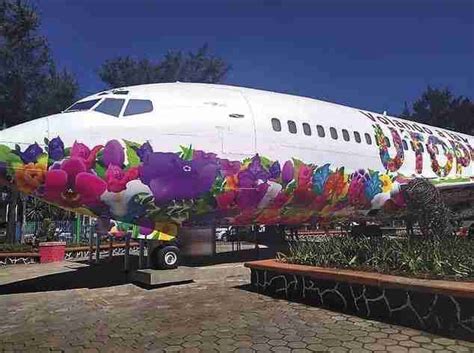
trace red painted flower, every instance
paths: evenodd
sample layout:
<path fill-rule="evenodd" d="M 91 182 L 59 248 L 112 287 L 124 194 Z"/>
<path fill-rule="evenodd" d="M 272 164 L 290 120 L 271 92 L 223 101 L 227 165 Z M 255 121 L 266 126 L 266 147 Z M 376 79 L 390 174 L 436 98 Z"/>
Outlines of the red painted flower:
<path fill-rule="evenodd" d="M 235 204 L 235 197 L 237 193 L 237 192 L 233 190 L 222 193 L 216 196 L 216 200 L 218 207 L 220 210 L 224 210 L 232 208 Z"/>
<path fill-rule="evenodd" d="M 119 167 L 110 163 L 105 174 L 105 179 L 107 183 L 107 190 L 111 192 L 118 192 L 122 191 L 126 189 L 126 185 L 129 181 L 137 179 L 139 175 L 139 171 L 137 167 L 133 167 L 125 171 Z"/>

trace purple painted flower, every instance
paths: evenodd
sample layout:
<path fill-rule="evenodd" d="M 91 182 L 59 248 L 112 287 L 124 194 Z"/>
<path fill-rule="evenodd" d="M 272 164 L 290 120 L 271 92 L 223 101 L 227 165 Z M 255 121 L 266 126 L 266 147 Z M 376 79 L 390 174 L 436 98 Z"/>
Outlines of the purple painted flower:
<path fill-rule="evenodd" d="M 236 202 L 239 207 L 244 210 L 255 209 L 266 193 L 270 185 L 266 183 L 262 183 L 252 188 L 243 189 L 239 189 L 236 199 Z"/>
<path fill-rule="evenodd" d="M 266 182 L 271 175 L 265 170 L 261 164 L 260 157 L 257 155 L 253 157 L 251 162 L 246 169 L 239 172 L 238 175 L 238 193 L 236 199 L 237 205 L 242 209 L 248 209 L 255 208 L 264 196 L 269 186 Z"/>
<path fill-rule="evenodd" d="M 55 138 L 53 138 L 50 142 L 49 140 L 48 149 L 49 158 L 56 161 L 63 159 L 65 154 L 64 147 L 64 143 L 60 138 L 59 136 Z"/>
<path fill-rule="evenodd" d="M 270 177 L 270 178 L 275 179 L 279 177 L 281 172 L 281 170 L 280 165 L 278 161 L 275 161 L 271 166 L 269 169 Z"/>
<path fill-rule="evenodd" d="M 239 171 L 241 167 L 241 165 L 240 161 L 230 161 L 226 159 L 219 159 L 219 164 L 221 172 L 224 177 L 236 175 Z"/>
<path fill-rule="evenodd" d="M 144 162 L 148 156 L 152 153 L 153 153 L 153 149 L 150 143 L 148 141 L 143 144 L 143 145 L 136 149 L 136 152 L 141 161 Z"/>
<path fill-rule="evenodd" d="M 217 162 L 215 156 L 213 159 L 211 154 L 198 155 L 198 159 L 194 159 L 190 161 L 184 161 L 177 155 L 173 153 L 167 153 L 155 152 L 150 154 L 140 167 L 140 178 L 144 184 L 148 185 L 152 191 L 155 198 L 155 203 L 161 203 L 177 199 L 192 199 L 197 197 L 210 190 L 217 173 Z"/>
<path fill-rule="evenodd" d="M 290 160 L 286 161 L 283 167 L 282 174 L 282 179 L 284 183 L 288 183 L 292 180 L 294 179 L 294 169 L 293 164 Z"/>
<path fill-rule="evenodd" d="M 107 167 L 111 164 L 117 166 L 122 167 L 125 157 L 124 153 L 124 149 L 120 142 L 116 140 L 111 140 L 105 145 L 103 153 L 103 161 L 105 166 Z"/>
<path fill-rule="evenodd" d="M 251 162 L 245 170 L 239 172 L 238 175 L 239 183 L 239 187 L 247 188 L 256 186 L 258 180 L 262 180 L 263 182 L 267 181 L 269 177 L 269 173 L 263 168 L 261 164 L 260 157 L 257 155 L 252 158 Z"/>
<path fill-rule="evenodd" d="M 36 143 L 33 144 L 27 147 L 27 148 L 23 153 L 19 150 L 17 150 L 17 152 L 20 157 L 25 164 L 32 163 L 36 163 L 38 158 L 41 153 L 43 153 L 43 149 Z"/>

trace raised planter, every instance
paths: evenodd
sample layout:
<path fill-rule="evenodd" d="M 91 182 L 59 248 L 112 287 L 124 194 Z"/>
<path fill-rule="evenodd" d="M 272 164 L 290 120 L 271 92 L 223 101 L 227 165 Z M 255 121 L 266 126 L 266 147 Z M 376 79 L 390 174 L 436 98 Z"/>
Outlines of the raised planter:
<path fill-rule="evenodd" d="M 66 242 L 40 242 L 39 247 L 40 263 L 46 263 L 63 261 L 64 259 L 66 244 Z"/>
<path fill-rule="evenodd" d="M 460 338 L 474 339 L 474 282 L 465 282 L 418 279 L 367 272 L 335 269 L 281 263 L 273 259 L 246 263 L 245 266 L 251 269 L 251 283 L 257 291 L 276 296 L 282 296 L 290 300 L 303 301 L 312 305 L 320 306 L 364 317 L 385 321 Z"/>

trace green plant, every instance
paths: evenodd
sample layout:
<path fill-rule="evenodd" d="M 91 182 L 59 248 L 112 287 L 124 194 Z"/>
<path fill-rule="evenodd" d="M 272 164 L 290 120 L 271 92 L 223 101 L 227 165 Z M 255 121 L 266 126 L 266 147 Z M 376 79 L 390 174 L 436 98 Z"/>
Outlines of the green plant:
<path fill-rule="evenodd" d="M 31 245 L 21 244 L 0 244 L 0 252 L 31 252 L 33 251 L 33 247 Z"/>
<path fill-rule="evenodd" d="M 298 264 L 326 267 L 354 269 L 427 278 L 445 278 L 469 280 L 474 280 L 474 241 L 457 237 L 446 237 L 437 239 L 417 238 L 367 238 L 337 237 L 315 242 L 299 242 L 290 246 L 289 254 L 277 257 L 281 261 Z"/>
<path fill-rule="evenodd" d="M 45 218 L 42 223 L 38 232 L 38 237 L 40 241 L 54 241 L 55 239 L 55 232 L 56 228 L 54 223 L 51 219 L 47 218 Z"/>

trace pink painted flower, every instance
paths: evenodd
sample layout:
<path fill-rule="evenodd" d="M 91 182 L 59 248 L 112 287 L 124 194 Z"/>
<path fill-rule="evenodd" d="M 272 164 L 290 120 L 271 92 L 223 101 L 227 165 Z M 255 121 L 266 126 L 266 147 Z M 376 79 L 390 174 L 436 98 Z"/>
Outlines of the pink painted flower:
<path fill-rule="evenodd" d="M 290 161 L 286 161 L 283 166 L 282 173 L 281 172 L 283 182 L 285 183 L 289 183 L 294 177 L 294 170 L 293 163 Z"/>
<path fill-rule="evenodd" d="M 81 171 L 77 173 L 77 169 L 72 171 L 72 175 L 68 174 L 66 165 L 66 169 L 54 169 L 46 172 L 44 197 L 47 201 L 58 204 L 64 207 L 71 208 L 75 208 L 83 206 L 92 207 L 96 207 L 101 205 L 100 197 L 106 190 L 106 183 L 96 175 Z"/>
<path fill-rule="evenodd" d="M 365 188 L 364 179 L 360 177 L 355 177 L 357 178 L 353 178 L 349 186 L 348 195 L 349 203 L 357 208 L 366 208 L 368 205 L 368 201 L 365 194 Z"/>
<path fill-rule="evenodd" d="M 96 160 L 97 153 L 104 147 L 100 145 L 96 146 L 91 150 L 83 143 L 74 142 L 74 143 L 71 149 L 71 159 L 77 158 L 83 160 L 85 165 L 87 169 L 91 169 L 94 165 Z"/>
<path fill-rule="evenodd" d="M 110 163 L 105 174 L 105 179 L 107 183 L 107 190 L 111 192 L 118 192 L 122 191 L 126 189 L 126 185 L 129 181 L 137 179 L 139 175 L 139 171 L 137 167 L 133 167 L 125 171 L 119 167 Z"/>
<path fill-rule="evenodd" d="M 306 165 L 302 165 L 299 167 L 298 178 L 298 188 L 306 188 L 310 187 L 311 180 L 313 172 L 312 168 Z"/>

